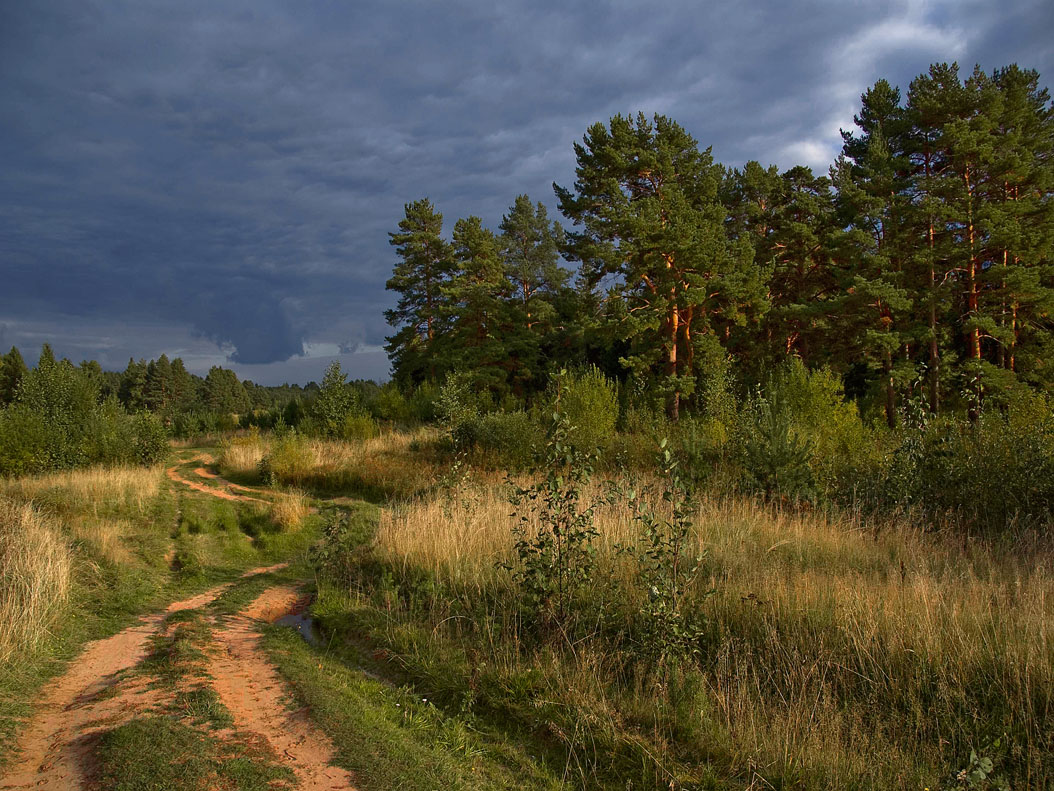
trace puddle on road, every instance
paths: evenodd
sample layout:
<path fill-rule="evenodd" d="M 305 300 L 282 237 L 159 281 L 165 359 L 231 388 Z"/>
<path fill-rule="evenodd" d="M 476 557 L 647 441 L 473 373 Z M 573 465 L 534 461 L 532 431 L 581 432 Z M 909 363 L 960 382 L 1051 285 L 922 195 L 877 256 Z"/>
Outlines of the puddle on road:
<path fill-rule="evenodd" d="M 306 611 L 289 613 L 274 621 L 275 625 L 284 626 L 292 628 L 309 644 L 313 646 L 321 646 L 323 641 L 321 631 Z"/>

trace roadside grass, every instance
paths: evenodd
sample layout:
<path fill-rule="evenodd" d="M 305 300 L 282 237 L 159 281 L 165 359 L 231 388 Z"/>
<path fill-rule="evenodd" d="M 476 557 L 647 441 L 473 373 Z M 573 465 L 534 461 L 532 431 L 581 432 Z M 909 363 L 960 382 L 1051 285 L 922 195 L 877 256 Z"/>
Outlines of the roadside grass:
<path fill-rule="evenodd" d="M 0 495 L 0 666 L 12 660 L 15 653 L 21 649 L 35 650 L 48 639 L 51 629 L 69 596 L 73 562 L 69 543 L 52 522 L 29 504 L 20 504 Z"/>
<path fill-rule="evenodd" d="M 280 671 L 293 686 L 298 701 L 311 707 L 312 716 L 338 748 L 337 763 L 355 773 L 359 787 L 365 791 L 397 788 L 420 789 L 565 789 L 560 777 L 514 742 L 497 739 L 475 728 L 471 717 L 443 713 L 422 697 L 365 675 L 348 654 L 338 650 L 313 650 L 289 628 L 270 626 L 263 631 L 263 646 Z"/>
<path fill-rule="evenodd" d="M 187 724 L 167 717 L 140 717 L 109 731 L 101 738 L 97 755 L 99 768 L 96 785 L 111 791 L 206 791 L 217 788 L 233 791 L 270 791 L 295 787 L 293 773 L 259 745 L 242 740 L 218 739 Z"/>
<path fill-rule="evenodd" d="M 1054 559 L 1043 539 L 1024 534 L 996 546 L 956 534 L 927 532 L 906 521 L 865 522 L 851 516 L 775 509 L 746 500 L 703 500 L 695 516 L 695 539 L 704 560 L 693 596 L 704 621 L 693 661 L 659 671 L 643 658 L 633 634 L 641 595 L 633 563 L 615 549 L 637 540 L 637 526 L 626 503 L 602 507 L 596 518 L 599 576 L 579 606 L 596 621 L 567 644 L 540 643 L 529 634 L 517 591 L 502 564 L 514 561 L 511 509 L 503 486 L 481 485 L 409 498 L 380 513 L 373 538 L 348 540 L 349 530 L 331 532 L 319 557 L 321 580 L 313 612 L 330 645 L 358 645 L 360 654 L 381 657 L 387 674 L 427 691 L 429 700 L 450 714 L 471 705 L 483 720 L 560 750 L 576 786 L 622 788 L 627 778 L 650 787 L 721 787 L 723 781 L 778 788 L 937 788 L 970 764 L 971 749 L 988 758 L 1013 787 L 1038 788 L 1054 784 L 1054 749 L 1048 724 L 1054 719 Z"/>

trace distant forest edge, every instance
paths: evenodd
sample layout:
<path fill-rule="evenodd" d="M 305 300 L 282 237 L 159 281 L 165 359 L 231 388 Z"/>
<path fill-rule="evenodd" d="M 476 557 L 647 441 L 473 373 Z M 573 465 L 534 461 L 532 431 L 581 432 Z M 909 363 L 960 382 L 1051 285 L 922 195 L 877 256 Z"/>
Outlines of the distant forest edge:
<path fill-rule="evenodd" d="M 474 216 L 456 221 L 450 243 L 443 238 L 443 217 L 427 199 L 410 203 L 391 241 L 401 258 L 388 285 L 400 298 L 386 317 L 397 330 L 387 343 L 397 381 L 409 388 L 461 370 L 498 405 L 522 404 L 547 387 L 554 370 L 587 363 L 665 407 L 669 419 L 702 411 L 708 381 L 730 369 L 740 389 L 763 385 L 770 372 L 787 358 L 799 358 L 809 369 L 830 368 L 868 417 L 880 411 L 891 428 L 908 400 L 920 393 L 931 413 L 961 413 L 976 418 L 983 405 L 1004 406 L 1016 391 L 1050 392 L 1054 382 L 1054 113 L 1038 73 L 1013 66 L 960 78 L 957 65 L 939 64 L 911 82 L 906 99 L 883 79 L 863 94 L 860 110 L 827 177 L 800 166 L 781 172 L 752 161 L 739 170 L 723 167 L 672 119 L 618 116 L 590 127 L 576 148 L 576 180 L 570 188 L 554 185 L 560 209 L 574 227 L 566 231 L 526 196 L 519 196 L 495 233 Z M 577 273 L 561 267 L 561 259 L 578 263 Z"/>

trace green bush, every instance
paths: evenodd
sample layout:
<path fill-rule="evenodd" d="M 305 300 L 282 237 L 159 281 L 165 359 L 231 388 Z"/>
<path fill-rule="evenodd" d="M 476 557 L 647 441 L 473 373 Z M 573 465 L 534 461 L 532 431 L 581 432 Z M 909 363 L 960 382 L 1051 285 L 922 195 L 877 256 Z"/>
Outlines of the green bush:
<path fill-rule="evenodd" d="M 378 392 L 370 404 L 370 408 L 374 416 L 379 419 L 396 422 L 405 422 L 411 419 L 411 406 L 398 387 L 394 382 L 388 382 Z"/>
<path fill-rule="evenodd" d="M 374 437 L 377 433 L 377 426 L 373 419 L 368 415 L 356 414 L 347 414 L 344 419 L 340 434 L 343 439 L 350 441 L 360 441 Z"/>
<path fill-rule="evenodd" d="M 131 418 L 133 437 L 133 454 L 135 462 L 145 465 L 150 465 L 158 463 L 164 459 L 168 452 L 169 448 L 166 431 L 160 419 L 152 413 L 140 413 Z"/>
<path fill-rule="evenodd" d="M 555 377 L 550 388 L 549 402 L 551 410 L 566 416 L 568 426 L 567 441 L 586 452 L 608 447 L 614 435 L 619 414 L 618 394 L 614 383 L 610 380 L 594 365 L 579 372 L 562 372 Z"/>
<path fill-rule="evenodd" d="M 264 480 L 272 485 L 277 484 L 301 484 L 311 473 L 315 465 L 315 455 L 307 440 L 301 435 L 291 431 L 275 439 L 260 465 L 261 474 Z"/>
<path fill-rule="evenodd" d="M 748 487 L 769 497 L 780 497 L 793 501 L 810 500 L 816 495 L 815 480 L 811 466 L 813 443 L 794 427 L 792 414 L 786 402 L 780 399 L 780 393 L 773 388 L 768 396 L 758 393 L 750 402 L 744 413 L 742 444 L 742 458 Z"/>
<path fill-rule="evenodd" d="M 496 453 L 503 465 L 510 468 L 521 469 L 528 467 L 534 462 L 536 454 L 545 441 L 545 433 L 541 426 L 525 411 L 491 413 L 473 421 L 471 432 L 476 446 L 481 450 Z"/>

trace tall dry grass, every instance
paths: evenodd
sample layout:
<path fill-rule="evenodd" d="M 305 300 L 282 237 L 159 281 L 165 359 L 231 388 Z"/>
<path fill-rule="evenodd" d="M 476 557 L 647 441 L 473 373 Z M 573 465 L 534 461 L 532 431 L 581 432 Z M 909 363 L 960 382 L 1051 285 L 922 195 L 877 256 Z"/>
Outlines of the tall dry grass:
<path fill-rule="evenodd" d="M 268 476 L 276 483 L 329 494 L 347 494 L 378 498 L 397 497 L 406 492 L 418 492 L 429 488 L 441 474 L 436 463 L 423 458 L 412 449 L 433 440 L 435 430 L 422 429 L 412 433 L 391 432 L 358 441 L 311 438 L 291 434 L 280 437 L 252 435 L 234 440 L 225 445 L 217 461 L 223 474 L 234 479 L 259 481 L 262 476 Z"/>
<path fill-rule="evenodd" d="M 160 468 L 126 467 L 94 467 L 20 478 L 0 480 L 0 493 L 20 503 L 33 504 L 38 510 L 60 517 L 72 537 L 90 544 L 100 555 L 116 563 L 129 562 L 132 552 L 127 540 L 134 531 L 133 521 L 145 517 L 158 496 L 163 473 Z"/>
<path fill-rule="evenodd" d="M 270 506 L 271 519 L 280 530 L 294 530 L 301 527 L 304 520 L 310 512 L 311 508 L 308 498 L 304 493 L 297 490 L 287 490 L 272 502 Z"/>
<path fill-rule="evenodd" d="M 1050 724 L 1054 719 L 1054 560 L 1041 548 L 1002 550 L 955 536 L 927 533 L 907 523 L 866 524 L 854 518 L 778 511 L 747 500 L 705 500 L 695 519 L 698 548 L 706 555 L 697 592 L 714 589 L 714 595 L 698 602 L 707 620 L 701 691 L 691 714 L 668 728 L 697 735 L 699 750 L 722 752 L 731 767 L 756 766 L 760 777 L 777 776 L 810 787 L 892 788 L 939 782 L 939 772 L 967 764 L 969 753 L 1008 733 L 1016 754 L 1016 779 L 1030 785 L 1054 781 Z M 469 591 L 469 600 L 508 587 L 508 576 L 500 567 L 513 556 L 511 507 L 501 486 L 478 486 L 451 496 L 442 493 L 415 498 L 384 512 L 375 540 L 375 555 L 395 568 L 425 570 L 451 588 Z M 669 722 L 670 714 L 651 688 L 628 691 L 611 683 L 612 658 L 578 647 L 573 665 L 544 665 L 555 689 L 570 690 L 568 700 L 587 701 L 592 721 Z M 615 556 L 614 547 L 635 541 L 637 527 L 626 505 L 601 507 L 596 522 L 602 564 L 627 603 L 640 594 L 632 584 L 633 567 Z M 439 604 L 435 615 L 437 634 L 449 616 Z M 492 661 L 517 664 L 507 656 Z"/>
<path fill-rule="evenodd" d="M 23 651 L 37 647 L 47 636 L 49 628 L 65 605 L 70 587 L 72 560 L 69 546 L 60 532 L 41 514 L 29 505 L 0 496 L 0 663 L 6 663 Z"/>

